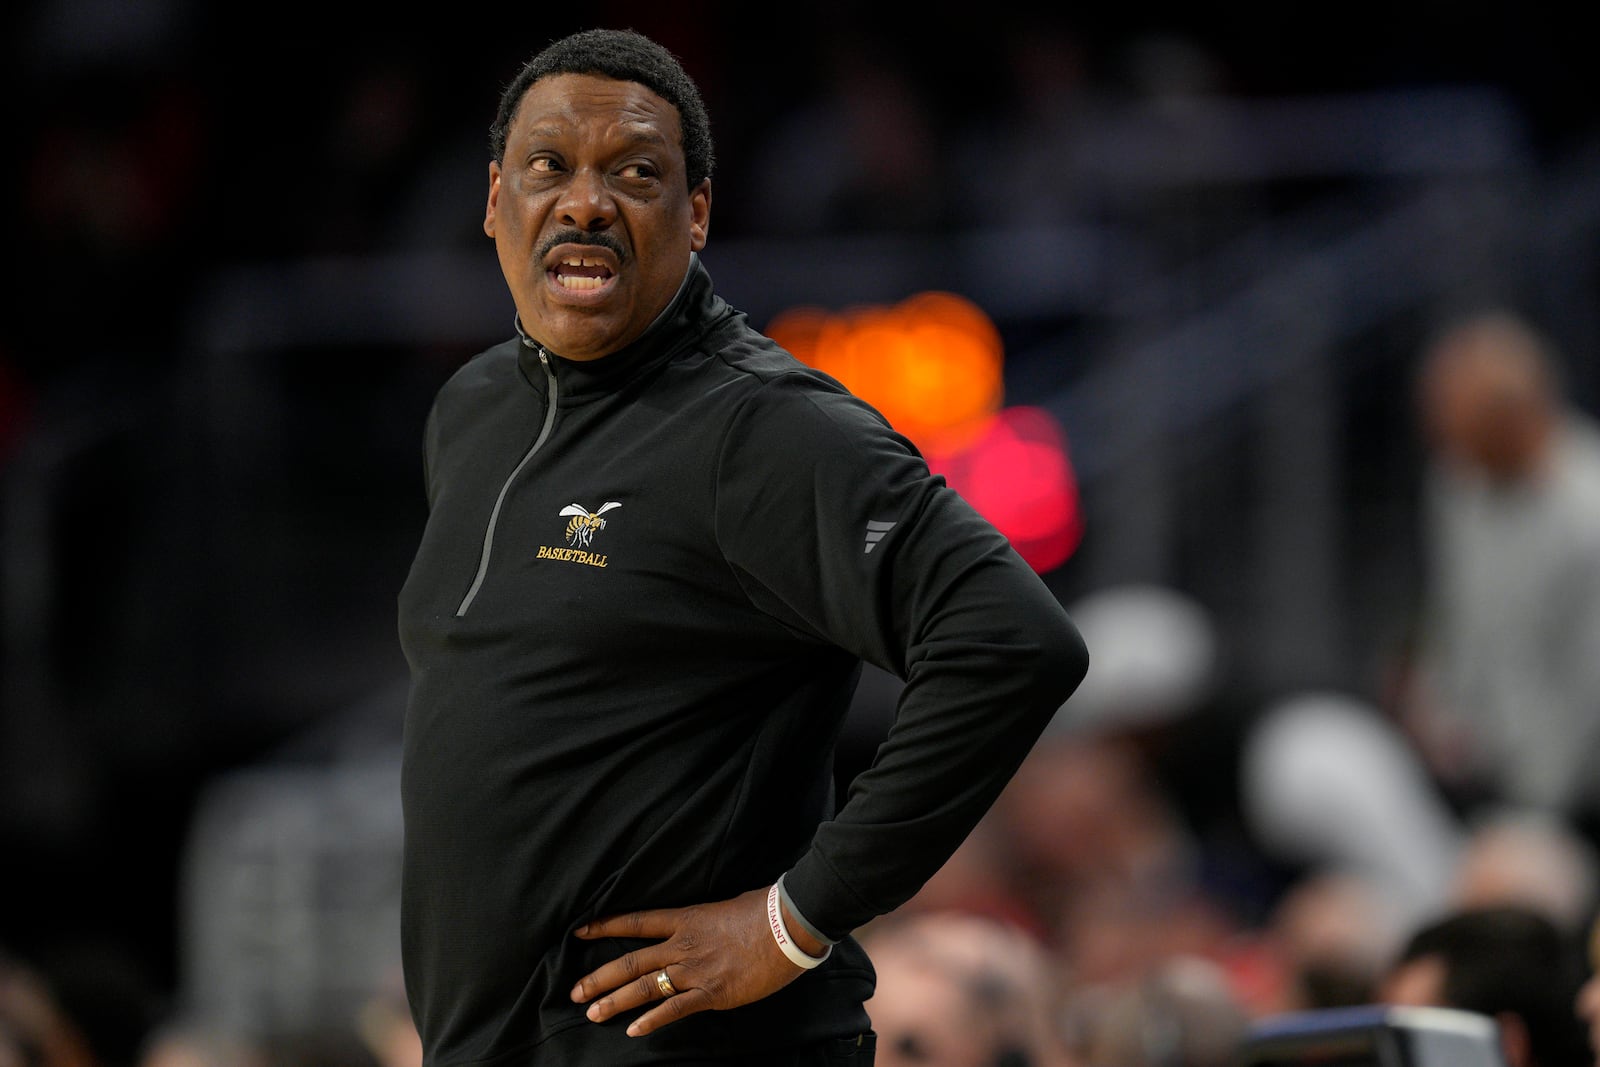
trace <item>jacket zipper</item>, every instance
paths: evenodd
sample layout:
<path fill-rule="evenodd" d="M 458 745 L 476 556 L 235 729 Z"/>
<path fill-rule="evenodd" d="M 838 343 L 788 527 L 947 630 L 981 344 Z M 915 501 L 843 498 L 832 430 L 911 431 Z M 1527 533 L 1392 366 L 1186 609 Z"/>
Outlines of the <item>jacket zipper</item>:
<path fill-rule="evenodd" d="M 544 444 L 552 431 L 557 405 L 557 381 L 546 349 L 537 346 L 538 357 L 547 377 L 548 393 L 547 411 L 541 430 L 535 442 L 509 475 L 500 490 L 488 521 L 484 537 L 479 566 L 474 580 L 456 612 L 456 617 L 464 617 L 484 582 L 490 562 L 495 532 L 503 503 L 512 484 L 528 463 Z"/>

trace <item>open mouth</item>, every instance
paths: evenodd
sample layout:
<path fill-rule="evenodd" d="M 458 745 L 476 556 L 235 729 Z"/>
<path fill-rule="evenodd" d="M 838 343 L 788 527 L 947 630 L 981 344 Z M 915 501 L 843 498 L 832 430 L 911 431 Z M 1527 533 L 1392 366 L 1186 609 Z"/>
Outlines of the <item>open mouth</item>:
<path fill-rule="evenodd" d="M 568 255 L 563 257 L 552 267 L 550 272 L 556 283 L 566 290 L 580 292 L 597 290 L 614 276 L 611 268 L 602 259 L 586 256 Z"/>

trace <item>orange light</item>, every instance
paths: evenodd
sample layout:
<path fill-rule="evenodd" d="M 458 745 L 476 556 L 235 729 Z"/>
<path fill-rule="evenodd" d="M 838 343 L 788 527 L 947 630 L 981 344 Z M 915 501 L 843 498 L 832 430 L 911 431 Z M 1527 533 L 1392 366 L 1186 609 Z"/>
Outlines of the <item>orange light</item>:
<path fill-rule="evenodd" d="M 1083 532 L 1077 490 L 1062 431 L 1042 408 L 1003 408 L 1003 342 L 998 328 L 977 304 L 957 294 L 932 290 L 916 294 L 892 306 L 864 305 L 836 311 L 806 306 L 789 309 L 771 320 L 766 333 L 801 361 L 831 376 L 872 406 L 920 449 L 931 467 L 1007 537 L 1025 560 L 1041 573 L 1063 563 L 1076 548 Z"/>
<path fill-rule="evenodd" d="M 811 306 L 791 309 L 774 318 L 766 332 L 800 360 L 832 376 L 879 411 L 900 431 L 920 445 L 947 448 L 978 436 L 985 421 L 999 410 L 1003 397 L 1001 334 L 984 311 L 971 301 L 954 293 L 925 291 L 892 306 L 866 305 L 831 313 Z"/>
<path fill-rule="evenodd" d="M 772 320 L 765 332 L 799 360 L 821 370 L 818 359 L 820 337 L 834 315 L 823 308 L 800 306 L 783 311 Z"/>

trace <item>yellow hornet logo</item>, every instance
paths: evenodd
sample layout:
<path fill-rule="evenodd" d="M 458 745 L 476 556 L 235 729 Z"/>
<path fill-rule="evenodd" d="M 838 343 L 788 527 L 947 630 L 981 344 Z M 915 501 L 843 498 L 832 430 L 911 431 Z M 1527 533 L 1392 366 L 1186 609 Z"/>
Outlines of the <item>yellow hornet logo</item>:
<path fill-rule="evenodd" d="M 606 520 L 600 517 L 611 510 L 621 506 L 620 502 L 608 501 L 600 506 L 596 511 L 590 512 L 580 504 L 569 504 L 560 511 L 560 516 L 572 516 L 565 530 L 566 543 L 570 546 L 589 547 L 595 533 L 606 526 Z"/>

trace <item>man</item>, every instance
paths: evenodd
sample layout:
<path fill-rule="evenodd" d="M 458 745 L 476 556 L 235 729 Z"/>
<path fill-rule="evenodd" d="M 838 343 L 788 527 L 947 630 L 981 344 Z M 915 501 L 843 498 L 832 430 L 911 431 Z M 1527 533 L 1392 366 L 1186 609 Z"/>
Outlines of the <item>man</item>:
<path fill-rule="evenodd" d="M 1420 419 L 1431 453 L 1425 499 L 1426 598 L 1420 654 L 1404 718 L 1442 785 L 1465 803 L 1502 802 L 1584 820 L 1591 816 L 1587 782 L 1600 735 L 1600 518 L 1600 430 L 1562 395 L 1551 346 L 1524 319 L 1498 310 L 1465 317 L 1448 327 L 1426 348 L 1420 376 Z"/>
<path fill-rule="evenodd" d="M 399 601 L 401 637 L 414 679 L 405 725 L 403 937 L 407 986 L 429 1066 L 871 1063 L 872 967 L 850 931 L 906 901 L 961 843 L 1087 669 L 1087 653 L 1068 615 L 1025 563 L 874 411 L 773 344 L 716 295 L 697 253 L 707 244 L 713 147 L 701 96 L 670 53 L 633 32 L 595 30 L 558 40 L 534 57 L 506 89 L 492 130 L 485 232 L 492 237 L 517 311 L 517 336 L 469 360 L 440 391 L 424 434 L 428 521 Z M 892 732 L 833 815 L 830 755 L 863 660 L 906 680 Z"/>
<path fill-rule="evenodd" d="M 1497 1023 L 1507 1067 L 1590 1067 L 1587 1035 L 1573 1009 L 1581 979 L 1581 955 L 1569 937 L 1544 912 L 1515 904 L 1460 909 L 1442 915 L 1414 931 L 1381 981 L 1379 999 L 1386 1004 L 1456 1008 L 1492 1017 Z"/>

